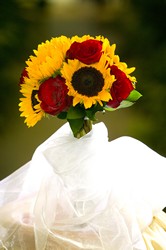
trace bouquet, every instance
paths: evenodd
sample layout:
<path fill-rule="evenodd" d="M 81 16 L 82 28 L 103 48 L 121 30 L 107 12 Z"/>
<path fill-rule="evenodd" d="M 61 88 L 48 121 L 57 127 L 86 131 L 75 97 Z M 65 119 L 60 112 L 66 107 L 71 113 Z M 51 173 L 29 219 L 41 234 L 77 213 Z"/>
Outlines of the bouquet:
<path fill-rule="evenodd" d="M 27 66 L 23 70 L 20 80 L 20 91 L 23 96 L 19 105 L 20 106 L 21 116 L 25 116 L 25 123 L 30 127 L 35 125 L 42 117 L 50 115 L 55 116 L 61 119 L 66 119 L 69 123 L 74 136 L 79 138 L 88 133 L 92 128 L 92 122 L 96 120 L 95 114 L 99 111 L 113 111 L 122 108 L 129 107 L 139 99 L 141 95 L 136 89 L 136 78 L 130 75 L 135 69 L 134 67 L 128 68 L 127 64 L 120 61 L 119 56 L 115 54 L 116 44 L 111 45 L 108 39 L 101 36 L 94 37 L 86 35 L 81 37 L 75 36 L 68 38 L 65 36 L 57 37 L 38 45 L 38 49 L 34 51 L 34 55 L 29 57 L 26 62 Z"/>
<path fill-rule="evenodd" d="M 32 56 L 26 61 L 26 66 L 23 71 L 20 80 L 20 91 L 23 96 L 20 100 L 20 105 L 21 116 L 25 117 L 25 123 L 30 127 L 34 126 L 42 117 L 55 116 L 61 119 L 66 119 L 68 123 L 64 125 L 36 149 L 30 161 L 8 177 L 0 182 L 0 249 L 15 249 L 46 250 L 51 249 L 64 250 L 68 249 L 77 250 L 83 249 L 100 250 L 143 250 L 166 249 L 166 215 L 162 210 L 165 205 L 166 198 L 165 191 L 166 159 L 155 152 L 139 141 L 129 137 L 122 137 L 109 142 L 107 130 L 102 123 L 93 125 L 97 112 L 112 111 L 130 106 L 142 96 L 136 89 L 136 78 L 130 75 L 136 68 L 128 68 L 127 64 L 120 61 L 119 56 L 115 54 L 115 44 L 111 45 L 107 38 L 100 36 L 94 37 L 87 35 L 81 37 L 75 36 L 68 38 L 64 36 L 54 38 L 39 45 Z"/>

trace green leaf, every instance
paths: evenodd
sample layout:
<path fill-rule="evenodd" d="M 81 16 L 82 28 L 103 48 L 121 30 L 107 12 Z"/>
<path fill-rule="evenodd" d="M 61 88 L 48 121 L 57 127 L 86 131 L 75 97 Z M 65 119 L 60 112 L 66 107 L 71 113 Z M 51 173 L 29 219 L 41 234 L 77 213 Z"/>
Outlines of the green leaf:
<path fill-rule="evenodd" d="M 61 71 L 59 70 L 57 70 L 57 72 L 56 70 L 52 76 L 54 78 L 58 75 L 62 76 L 61 75 Z"/>
<path fill-rule="evenodd" d="M 90 120 L 95 121 L 96 121 L 96 116 L 95 118 L 96 112 L 101 111 L 103 111 L 103 106 L 99 105 L 101 104 L 95 104 L 97 105 L 93 105 L 91 108 L 87 109 L 86 109 L 85 113 L 86 111 L 86 115 Z"/>
<path fill-rule="evenodd" d="M 78 119 L 86 117 L 85 116 L 85 110 L 83 109 L 79 106 L 74 106 L 76 107 L 71 106 L 67 113 L 67 119 L 71 120 L 74 119 Z"/>
<path fill-rule="evenodd" d="M 131 106 L 135 103 L 130 101 L 129 102 L 126 98 L 126 100 L 124 100 L 120 103 L 119 107 L 116 107 L 120 109 L 121 108 L 126 108 Z"/>
<path fill-rule="evenodd" d="M 142 96 L 138 91 L 134 90 L 133 91 L 132 90 L 130 94 L 125 101 L 124 99 L 117 108 L 113 108 L 106 105 L 104 108 L 105 110 L 110 111 L 115 111 L 122 108 L 126 108 L 131 106 Z"/>
<path fill-rule="evenodd" d="M 81 119 L 67 119 L 70 125 L 72 131 L 75 137 L 76 137 L 76 136 L 82 128 L 84 123 L 84 118 L 79 118 Z"/>
<path fill-rule="evenodd" d="M 117 108 L 113 108 L 106 105 L 104 108 L 106 111 L 113 111 L 117 110 Z"/>
<path fill-rule="evenodd" d="M 67 119 L 67 112 L 62 112 L 56 116 L 59 118 L 60 119 Z"/>
<path fill-rule="evenodd" d="M 123 100 L 117 108 L 113 108 L 108 106 L 105 106 L 104 109 L 108 111 L 115 111 L 122 108 L 126 108 L 131 106 L 135 103 L 133 102 L 131 102 L 127 100 Z"/>
<path fill-rule="evenodd" d="M 86 110 L 86 118 L 87 116 L 90 120 L 95 121 L 96 121 L 96 117 L 95 116 L 96 112 L 92 110 Z"/>
<path fill-rule="evenodd" d="M 135 90 L 133 90 L 129 93 L 131 94 L 127 97 L 126 101 L 127 100 L 131 102 L 135 102 L 143 95 L 141 94 L 137 91 Z"/>

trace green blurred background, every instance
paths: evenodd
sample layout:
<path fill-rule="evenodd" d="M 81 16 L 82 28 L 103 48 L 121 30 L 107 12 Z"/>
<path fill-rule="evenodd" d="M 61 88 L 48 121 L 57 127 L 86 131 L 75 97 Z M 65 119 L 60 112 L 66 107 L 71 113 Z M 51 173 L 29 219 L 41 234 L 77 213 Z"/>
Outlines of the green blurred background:
<path fill-rule="evenodd" d="M 37 124 L 34 128 L 27 128 L 18 110 L 18 105 L 20 96 L 18 84 L 21 72 L 25 65 L 25 61 L 32 53 L 39 43 L 56 36 L 64 35 L 68 36 L 89 34 L 94 36 L 97 35 L 102 35 L 108 38 L 111 43 L 117 43 L 116 53 L 120 55 L 122 61 L 126 61 L 129 67 L 134 66 L 136 67 L 135 75 L 137 79 L 137 90 L 141 92 L 143 96 L 135 105 L 130 108 L 110 113 L 98 114 L 99 121 L 104 121 L 108 128 L 110 139 L 114 139 L 120 136 L 125 135 L 134 137 L 142 141 L 161 155 L 166 156 L 166 106 L 165 102 L 166 98 L 165 74 L 166 56 L 166 24 L 165 20 L 166 0 L 135 0 L 131 1 L 127 0 L 56 0 L 49 1 L 45 0 L 8 0 L 6 1 L 0 0 L 0 64 L 1 77 L 0 84 L 1 88 L 0 95 L 0 179 L 2 179 L 20 167 L 25 163 L 30 160 L 36 147 L 46 139 L 62 125 L 62 121 L 56 118 L 44 119 Z"/>

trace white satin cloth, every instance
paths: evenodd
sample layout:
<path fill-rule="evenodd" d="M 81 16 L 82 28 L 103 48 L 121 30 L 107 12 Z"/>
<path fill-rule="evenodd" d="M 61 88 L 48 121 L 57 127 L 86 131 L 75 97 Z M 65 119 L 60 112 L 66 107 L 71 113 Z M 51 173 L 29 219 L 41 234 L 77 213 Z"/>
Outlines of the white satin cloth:
<path fill-rule="evenodd" d="M 154 215 L 166 206 L 166 158 L 161 156 L 139 141 L 130 137 L 121 137 L 109 143 L 107 129 L 103 123 L 99 123 L 95 125 L 90 133 L 79 139 L 74 138 L 70 130 L 68 122 L 55 133 L 47 140 L 37 148 L 33 155 L 32 160 L 5 179 L 0 182 L 0 249 L 29 250 L 61 249 L 66 250 L 74 249 L 91 250 L 145 250 L 146 246 L 142 237 L 142 233 L 151 222 Z"/>

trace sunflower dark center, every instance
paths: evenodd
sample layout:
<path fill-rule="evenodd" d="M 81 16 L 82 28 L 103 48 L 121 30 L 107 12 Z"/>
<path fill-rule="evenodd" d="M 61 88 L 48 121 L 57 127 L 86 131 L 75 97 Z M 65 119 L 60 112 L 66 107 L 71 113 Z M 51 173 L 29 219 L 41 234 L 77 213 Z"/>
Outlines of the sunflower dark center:
<path fill-rule="evenodd" d="M 32 107 L 34 111 L 37 110 L 33 107 L 39 103 L 36 98 L 37 97 L 35 97 L 38 92 L 38 90 L 33 90 L 31 95 L 31 99 Z"/>
<path fill-rule="evenodd" d="M 72 85 L 75 90 L 79 92 L 77 93 L 90 97 L 95 96 L 99 95 L 98 94 L 102 89 L 104 85 L 104 80 L 103 76 L 101 72 L 95 68 L 91 67 L 83 67 L 81 68 L 73 74 L 72 81 Z"/>

